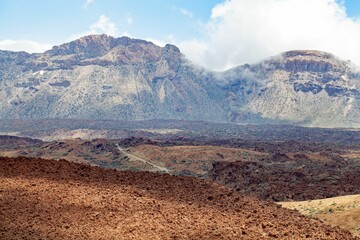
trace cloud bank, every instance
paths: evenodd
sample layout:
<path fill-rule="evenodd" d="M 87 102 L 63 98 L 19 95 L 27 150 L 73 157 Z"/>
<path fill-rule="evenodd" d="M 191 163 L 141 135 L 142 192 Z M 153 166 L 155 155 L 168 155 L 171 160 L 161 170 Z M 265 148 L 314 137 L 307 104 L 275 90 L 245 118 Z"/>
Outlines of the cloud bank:
<path fill-rule="evenodd" d="M 118 29 L 116 25 L 110 18 L 105 15 L 101 15 L 97 21 L 90 26 L 88 30 L 81 33 L 72 35 L 67 41 L 71 41 L 88 35 L 101 34 L 105 34 L 110 35 L 115 37 L 119 36 L 119 34 Z M 125 35 L 129 33 L 127 33 L 122 34 Z"/>
<path fill-rule="evenodd" d="M 95 34 L 107 34 L 113 36 L 117 36 L 118 34 L 118 30 L 116 24 L 110 20 L 111 19 L 104 15 L 101 15 L 97 21 L 93 24 L 90 26 L 90 30 L 84 33 L 84 35 Z"/>
<path fill-rule="evenodd" d="M 178 45 L 183 53 L 193 62 L 212 70 L 224 70 L 245 63 L 253 63 L 288 50 L 318 50 L 330 52 L 345 60 L 350 60 L 360 67 L 360 18 L 356 19 L 350 18 L 346 15 L 346 9 L 340 0 L 228 0 L 224 0 L 224 2 L 216 6 L 212 10 L 210 19 L 206 22 L 198 25 L 203 33 L 202 37 L 179 42 L 171 34 L 162 39 L 152 36 L 148 39 L 162 46 L 167 42 Z M 116 37 L 123 35 L 133 36 L 126 32 L 120 33 L 116 24 L 107 15 L 102 15 L 85 31 L 71 36 L 65 40 L 70 41 L 91 34 L 106 34 Z M 0 49 L 16 51 L 39 52 L 51 49 L 52 44 L 26 40 L 5 39 L 0 41 Z M 196 15 L 183 8 L 174 8 L 180 13 L 197 22 Z M 124 21 L 131 26 L 133 19 L 129 13 Z M 84 0 L 85 4 L 90 5 L 94 0 Z"/>
<path fill-rule="evenodd" d="M 187 57 L 196 63 L 214 70 L 223 70 L 244 63 L 252 63 L 288 50 L 318 50 L 330 52 L 346 60 L 350 60 L 360 66 L 360 19 L 351 19 L 346 14 L 346 10 L 343 4 L 333 0 L 227 0 L 213 8 L 210 20 L 205 25 L 205 34 L 201 40 L 195 39 L 178 44 Z"/>
<path fill-rule="evenodd" d="M 85 0 L 85 2 L 83 6 L 83 7 L 87 9 L 88 8 L 90 4 L 94 2 L 94 0 Z"/>
<path fill-rule="evenodd" d="M 47 43 L 40 43 L 35 41 L 25 40 L 15 40 L 7 39 L 5 40 L 0 40 L 0 48 L 1 50 L 20 51 L 25 51 L 31 53 L 41 53 L 52 48 L 52 45 Z"/>
<path fill-rule="evenodd" d="M 45 51 L 51 49 L 54 44 L 46 43 L 41 43 L 36 41 L 28 40 L 20 40 L 6 39 L 4 40 L 0 40 L 0 50 L 21 51 L 25 51 L 29 53 L 40 53 Z M 83 33 L 73 35 L 68 38 L 67 41 L 71 41 L 87 35 L 96 34 L 107 34 L 115 37 L 119 36 L 118 29 L 115 23 L 111 21 L 111 19 L 104 15 L 101 15 L 98 20 L 89 27 L 89 30 L 82 32 Z M 124 32 L 122 35 L 128 36 L 128 33 Z M 64 42 L 60 42 L 56 44 L 61 44 Z"/>

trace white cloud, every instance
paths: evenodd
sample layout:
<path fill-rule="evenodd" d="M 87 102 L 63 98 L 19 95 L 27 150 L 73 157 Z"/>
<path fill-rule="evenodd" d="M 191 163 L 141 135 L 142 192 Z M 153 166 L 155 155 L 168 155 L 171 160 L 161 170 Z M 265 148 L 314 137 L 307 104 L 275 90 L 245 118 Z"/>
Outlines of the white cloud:
<path fill-rule="evenodd" d="M 347 17 L 344 5 L 333 0 L 227 0 L 212 9 L 211 18 L 204 29 L 206 33 L 201 40 L 192 40 L 178 44 L 183 52 L 193 61 L 211 69 L 221 70 L 245 63 L 252 63 L 287 50 L 300 49 L 310 49 L 330 52 L 346 60 L 350 59 L 360 66 L 360 21 Z"/>
<path fill-rule="evenodd" d="M 193 18 L 193 16 L 192 12 L 189 11 L 189 10 L 182 8 L 180 8 L 178 9 L 181 14 L 187 17 L 192 18 Z"/>
<path fill-rule="evenodd" d="M 31 53 L 40 53 L 45 51 L 51 49 L 52 45 L 47 43 L 42 43 L 34 41 L 26 40 L 15 40 L 8 39 L 4 40 L 0 40 L 0 48 L 1 50 L 20 51 L 25 51 Z"/>
<path fill-rule="evenodd" d="M 107 16 L 103 15 L 101 15 L 98 20 L 94 24 L 90 26 L 90 30 L 89 33 L 92 34 L 107 34 L 112 36 L 116 36 L 118 34 L 118 30 L 115 23 L 110 20 Z"/>
<path fill-rule="evenodd" d="M 204 43 L 195 39 L 191 39 L 193 40 L 189 40 L 181 42 L 174 45 L 178 45 L 178 46 L 181 50 L 193 63 L 198 64 L 202 66 L 206 66 L 204 59 L 205 53 L 208 52 L 208 44 Z"/>
<path fill-rule="evenodd" d="M 75 34 L 71 36 L 68 40 L 70 41 L 84 36 L 96 34 L 105 34 L 116 37 L 119 35 L 118 29 L 115 23 L 111 21 L 111 19 L 104 15 L 101 15 L 97 21 L 88 28 L 90 29 L 86 31 L 79 34 Z"/>
<path fill-rule="evenodd" d="M 133 38 L 131 34 L 125 31 L 125 32 L 122 33 L 121 36 L 125 36 L 131 38 Z"/>
<path fill-rule="evenodd" d="M 167 44 L 181 45 L 180 44 L 175 38 L 174 35 L 170 34 L 168 34 L 164 39 L 160 39 L 149 37 L 144 39 L 147 41 L 149 41 L 153 43 L 158 46 L 163 47 Z"/>
<path fill-rule="evenodd" d="M 126 20 L 128 24 L 132 24 L 133 22 L 133 18 L 131 16 L 127 16 Z"/>
<path fill-rule="evenodd" d="M 8 39 L 4 40 L 0 40 L 0 50 L 21 51 L 25 51 L 31 53 L 39 53 L 51 49 L 53 45 L 48 43 L 42 43 L 34 41 L 28 40 L 15 40 Z M 97 21 L 89 27 L 89 30 L 79 34 L 72 35 L 67 41 L 71 41 L 87 35 L 96 34 L 107 34 L 113 36 L 118 36 L 118 30 L 116 24 L 110 20 L 107 16 L 101 15 Z M 124 31 L 123 35 L 130 36 L 130 34 Z"/>
<path fill-rule="evenodd" d="M 85 7 L 83 8 L 88 8 L 90 4 L 94 2 L 94 0 L 85 0 L 85 2 L 83 6 Z"/>
<path fill-rule="evenodd" d="M 165 41 L 153 38 L 147 38 L 144 40 L 149 41 L 153 43 L 158 46 L 163 47 L 168 43 L 166 42 Z"/>

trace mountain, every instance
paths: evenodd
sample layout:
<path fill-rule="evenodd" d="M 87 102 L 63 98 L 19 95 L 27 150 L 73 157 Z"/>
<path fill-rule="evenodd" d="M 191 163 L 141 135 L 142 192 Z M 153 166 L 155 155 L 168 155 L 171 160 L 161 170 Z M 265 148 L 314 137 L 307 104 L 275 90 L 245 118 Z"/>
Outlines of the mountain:
<path fill-rule="evenodd" d="M 226 79 L 222 86 L 228 93 L 227 104 L 231 107 L 230 120 L 235 121 L 253 120 L 264 121 L 274 121 L 309 126 L 332 127 L 360 127 L 360 120 L 360 101 L 360 72 L 357 67 L 348 61 L 343 61 L 328 53 L 317 51 L 289 51 L 256 64 L 237 67 L 221 74 L 218 79 Z"/>
<path fill-rule="evenodd" d="M 2 51 L 0 55 L 0 82 L 1 86 L 0 101 L 0 118 L 61 118 L 137 120 L 161 118 L 166 119 L 180 119 L 220 121 L 225 119 L 225 112 L 220 104 L 224 97 L 214 82 L 203 76 L 204 70 L 196 67 L 186 60 L 177 47 L 170 45 L 161 48 L 147 41 L 131 39 L 126 37 L 116 38 L 105 35 L 94 35 L 85 37 L 56 47 L 42 54 L 15 53 Z"/>
<path fill-rule="evenodd" d="M 165 119 L 198 120 L 221 122 L 262 123 L 285 123 L 309 126 L 332 127 L 360 127 L 359 99 L 360 93 L 360 72 L 351 62 L 343 61 L 330 54 L 317 51 L 290 51 L 252 65 L 247 64 L 222 72 L 213 72 L 197 66 L 188 61 L 176 46 L 170 45 L 159 47 L 150 42 L 125 37 L 115 38 L 105 35 L 90 35 L 62 45 L 54 47 L 50 50 L 39 54 L 30 54 L 23 52 L 0 51 L 0 119 L 41 119 L 48 118 L 134 120 Z"/>

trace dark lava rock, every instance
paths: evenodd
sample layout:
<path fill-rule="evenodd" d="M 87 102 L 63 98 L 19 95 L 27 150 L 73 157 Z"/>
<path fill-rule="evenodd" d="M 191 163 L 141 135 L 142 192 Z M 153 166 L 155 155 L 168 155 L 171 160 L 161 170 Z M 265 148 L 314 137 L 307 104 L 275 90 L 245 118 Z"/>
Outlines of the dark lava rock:
<path fill-rule="evenodd" d="M 315 84 L 311 82 L 308 82 L 303 84 L 301 83 L 294 83 L 294 90 L 297 92 L 301 91 L 307 93 L 307 92 L 311 92 L 315 94 L 316 94 L 322 91 L 323 90 L 322 86 Z"/>

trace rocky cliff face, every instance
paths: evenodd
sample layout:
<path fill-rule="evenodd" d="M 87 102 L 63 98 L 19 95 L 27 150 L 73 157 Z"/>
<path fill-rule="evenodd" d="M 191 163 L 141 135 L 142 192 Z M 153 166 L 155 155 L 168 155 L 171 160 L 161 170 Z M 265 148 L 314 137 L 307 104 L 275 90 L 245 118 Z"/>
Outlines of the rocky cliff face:
<path fill-rule="evenodd" d="M 347 127 L 360 127 L 359 99 L 360 95 L 360 74 L 350 62 L 342 61 L 330 54 L 316 51 L 290 51 L 253 65 L 245 65 L 220 73 L 214 73 L 192 65 L 181 53 L 177 47 L 169 44 L 162 48 L 150 42 L 123 37 L 115 38 L 105 35 L 91 35 L 53 48 L 41 54 L 30 54 L 23 52 L 0 51 L 0 118 L 64 118 L 97 119 L 139 120 L 156 119 L 174 119 L 241 122 L 250 123 L 288 123 L 312 126 Z"/>
<path fill-rule="evenodd" d="M 5 52 L 1 52 L 0 107 L 0 118 L 61 118 L 137 120 L 152 119 L 180 119 L 221 121 L 225 119 L 224 109 L 221 105 L 221 94 L 217 93 L 218 89 L 214 83 L 205 77 L 203 69 L 196 68 L 189 63 L 175 46 L 167 45 L 163 48 L 146 41 L 131 39 L 126 37 L 115 38 L 105 35 L 96 35 L 82 38 L 56 47 L 42 54 L 32 54 Z"/>
<path fill-rule="evenodd" d="M 356 67 L 349 62 L 343 61 L 330 54 L 317 51 L 289 51 L 255 65 L 245 65 L 230 70 L 221 75 L 219 81 L 225 79 L 222 86 L 228 93 L 227 101 L 231 108 L 229 116 L 232 121 L 251 121 L 266 122 L 271 121 L 304 125 L 309 126 L 332 127 L 360 127 L 359 101 L 360 97 L 360 76 Z"/>

